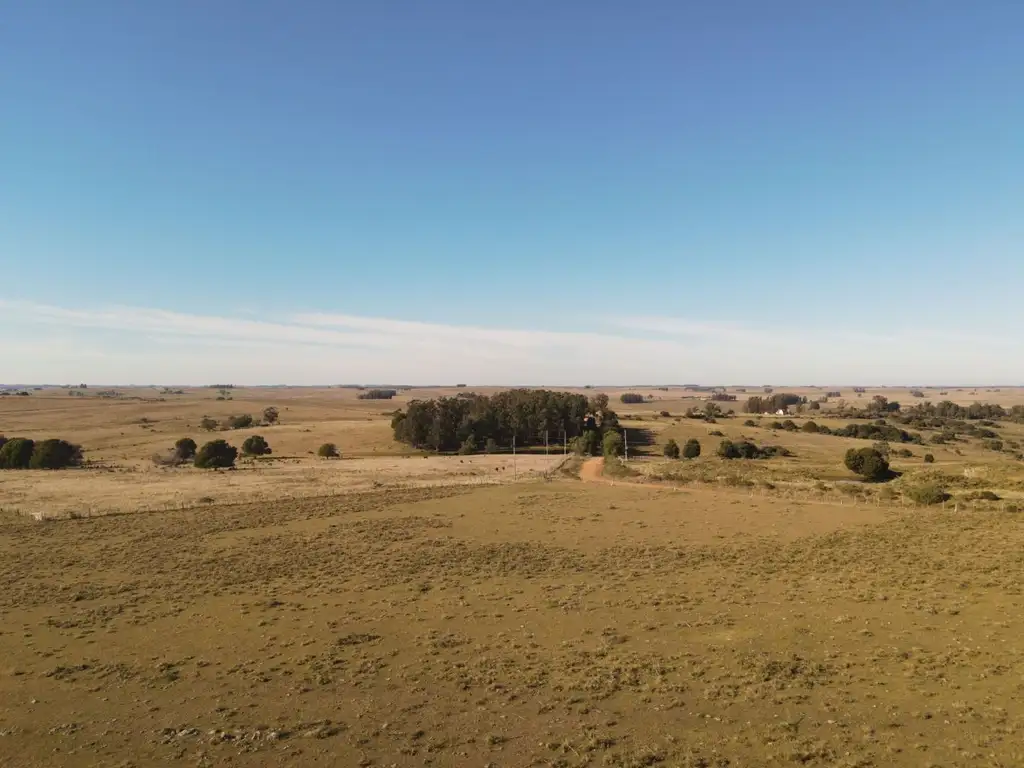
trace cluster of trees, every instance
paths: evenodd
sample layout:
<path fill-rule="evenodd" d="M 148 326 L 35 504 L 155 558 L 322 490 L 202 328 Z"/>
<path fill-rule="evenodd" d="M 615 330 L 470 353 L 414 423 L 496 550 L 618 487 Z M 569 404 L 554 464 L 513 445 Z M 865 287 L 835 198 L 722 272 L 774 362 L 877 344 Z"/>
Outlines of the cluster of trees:
<path fill-rule="evenodd" d="M 807 398 L 791 393 L 779 393 L 766 396 L 752 396 L 747 399 L 744 409 L 747 413 L 774 413 L 780 410 L 783 410 L 790 406 L 807 403 Z"/>
<path fill-rule="evenodd" d="M 695 459 L 701 455 L 701 445 L 697 439 L 691 437 L 684 445 L 682 450 L 674 439 L 668 440 L 663 450 L 664 455 L 668 458 L 673 459 L 679 459 L 680 457 L 688 459 Z"/>
<path fill-rule="evenodd" d="M 279 422 L 279 410 L 274 407 L 266 407 L 262 413 L 262 422 L 257 422 L 251 414 L 232 415 L 226 418 L 222 424 L 218 423 L 215 419 L 205 416 L 200 420 L 199 427 L 205 431 L 214 431 L 220 428 L 227 430 L 242 429 L 249 428 L 260 423 L 265 426 L 271 426 Z"/>
<path fill-rule="evenodd" d="M 224 468 L 233 467 L 239 452 L 237 448 L 220 439 L 207 442 L 200 448 L 192 438 L 185 437 L 178 440 L 166 455 L 154 455 L 153 462 L 162 465 L 180 465 L 192 462 L 197 468 Z M 254 435 L 247 438 L 242 444 L 241 453 L 245 455 L 256 456 L 270 455 L 272 451 L 268 442 L 261 435 Z"/>
<path fill-rule="evenodd" d="M 411 401 L 405 411 L 396 411 L 391 422 L 395 439 L 418 448 L 440 451 L 474 452 L 486 446 L 530 446 L 544 443 L 546 434 L 552 441 L 577 438 L 596 431 L 597 437 L 585 439 L 600 441 L 607 431 L 618 431 L 618 417 L 608 406 L 608 395 L 599 394 L 588 400 L 584 395 L 546 390 L 517 389 L 486 396 L 462 392 L 458 396 Z"/>
<path fill-rule="evenodd" d="M 873 423 L 871 424 L 850 424 L 845 427 L 833 430 L 828 430 L 824 427 L 819 427 L 818 431 L 836 436 L 904 443 L 924 444 L 923 437 L 918 433 L 910 433 L 892 425 Z"/>
<path fill-rule="evenodd" d="M 768 446 L 760 447 L 749 441 L 733 441 L 726 439 L 720 443 L 717 453 L 719 457 L 726 459 L 764 459 L 776 456 L 791 456 L 792 452 L 780 446 Z"/>
<path fill-rule="evenodd" d="M 977 402 L 965 407 L 946 400 L 936 404 L 925 402 L 907 409 L 903 412 L 905 416 L 912 418 L 930 418 L 968 420 L 987 420 L 1008 419 L 1014 421 L 1024 421 L 1024 406 L 1018 405 L 1013 407 L 1008 410 L 997 404 L 981 403 Z"/>
<path fill-rule="evenodd" d="M 362 400 L 389 400 L 397 395 L 397 390 L 391 389 L 371 389 L 367 391 L 360 393 L 357 397 Z"/>
<path fill-rule="evenodd" d="M 49 439 L 37 442 L 28 438 L 6 438 L 0 435 L 0 469 L 62 469 L 81 465 L 83 459 L 81 447 L 60 439 Z"/>
<path fill-rule="evenodd" d="M 724 392 L 716 392 L 710 396 L 710 400 L 718 402 L 731 402 L 737 400 L 737 396 L 733 394 L 729 394 Z"/>
<path fill-rule="evenodd" d="M 637 404 L 645 402 L 645 398 L 642 394 L 636 393 L 623 393 L 620 397 L 620 401 L 625 404 Z"/>

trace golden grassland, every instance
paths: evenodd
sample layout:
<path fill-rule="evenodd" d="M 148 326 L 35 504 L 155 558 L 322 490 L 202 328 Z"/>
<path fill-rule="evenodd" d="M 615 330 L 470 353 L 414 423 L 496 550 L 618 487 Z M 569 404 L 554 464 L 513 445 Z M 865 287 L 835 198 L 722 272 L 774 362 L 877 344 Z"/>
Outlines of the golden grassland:
<path fill-rule="evenodd" d="M 404 393 L 393 401 L 359 401 L 351 389 L 244 389 L 219 402 L 213 389 L 157 399 L 157 390 L 122 390 L 141 400 L 68 397 L 62 390 L 0 399 L 0 431 L 9 436 L 62 437 L 81 443 L 98 466 L 62 472 L 0 472 L 0 764 L 35 766 L 237 765 L 520 766 L 1014 766 L 1024 764 L 1024 708 L 1021 699 L 1024 518 L 1005 503 L 1024 496 L 1024 463 L 971 442 L 907 447 L 916 455 L 892 461 L 904 477 L 879 486 L 857 482 L 841 467 L 844 450 L 870 442 L 744 426 L 745 415 L 711 424 L 677 417 L 697 400 L 679 391 L 649 390 L 658 400 L 633 407 L 617 404 L 618 392 L 607 391 L 634 434 L 649 433 L 650 445 L 610 482 L 581 482 L 578 460 L 552 473 L 557 456 L 518 456 L 514 483 L 505 456 L 425 458 L 391 441 L 387 412 L 438 390 Z M 186 434 L 202 440 L 198 419 L 259 412 L 268 405 L 280 409 L 281 425 L 217 434 L 238 445 L 247 433 L 267 436 L 276 460 L 251 462 L 230 473 L 156 468 L 148 458 Z M 713 432 L 789 447 L 792 458 L 729 462 L 716 458 Z M 925 479 L 939 482 L 953 494 L 946 508 L 905 505 L 899 487 Z M 161 511 L 34 521 L 25 511 L 70 510 L 103 482 L 95 512 Z M 706 454 L 693 462 L 662 460 L 660 448 L 668 438 L 700 438 Z M 949 399 L 1017 404 L 1021 390 L 953 396 Z M 339 444 L 344 459 L 324 462 L 309 453 L 326 440 Z M 997 490 L 1002 502 L 968 502 L 965 495 L 983 487 Z M 1006 440 L 1021 438 L 1019 425 L 998 424 Z"/>

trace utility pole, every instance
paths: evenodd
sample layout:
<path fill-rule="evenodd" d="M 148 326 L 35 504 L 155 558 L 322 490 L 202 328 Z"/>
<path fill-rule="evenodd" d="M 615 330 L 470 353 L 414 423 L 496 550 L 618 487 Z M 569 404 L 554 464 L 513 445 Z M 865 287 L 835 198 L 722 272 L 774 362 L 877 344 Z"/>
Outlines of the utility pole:
<path fill-rule="evenodd" d="M 548 445 L 548 430 L 545 430 L 545 455 L 547 456 L 549 452 Z"/>
<path fill-rule="evenodd" d="M 512 446 L 513 458 L 514 480 L 515 482 L 517 479 L 517 475 L 516 452 L 516 438 L 513 433 Z"/>
<path fill-rule="evenodd" d="M 628 430 L 625 428 L 623 428 L 623 432 L 625 452 L 625 461 L 629 462 L 628 461 Z"/>
<path fill-rule="evenodd" d="M 563 429 L 563 456 L 567 456 L 567 431 Z"/>

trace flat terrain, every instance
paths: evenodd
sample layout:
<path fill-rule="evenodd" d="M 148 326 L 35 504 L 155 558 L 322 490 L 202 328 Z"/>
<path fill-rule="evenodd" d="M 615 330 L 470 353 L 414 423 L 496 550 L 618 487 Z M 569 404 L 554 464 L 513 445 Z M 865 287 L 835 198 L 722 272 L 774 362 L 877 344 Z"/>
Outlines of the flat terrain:
<path fill-rule="evenodd" d="M 21 765 L 474 765 L 515 766 L 780 765 L 917 766 L 1018 765 L 1024 762 L 1021 623 L 1024 531 L 1019 515 L 894 510 L 749 497 L 744 491 L 621 487 L 565 479 L 485 488 L 430 488 L 43 523 L 7 514 L 0 527 L 0 762 Z"/>
<path fill-rule="evenodd" d="M 413 398 L 456 393 L 457 389 L 404 392 L 392 401 L 359 401 L 353 389 L 246 389 L 217 401 L 217 390 L 122 390 L 120 398 L 76 397 L 57 389 L 0 398 L 0 431 L 8 436 L 63 437 L 82 444 L 91 465 L 74 471 L 0 471 L 0 766 L 527 766 L 1014 766 L 1024 764 L 1024 586 L 1024 463 L 973 438 L 945 444 L 909 445 L 912 455 L 893 458 L 900 479 L 881 485 L 859 483 L 842 466 L 843 451 L 868 441 L 745 425 L 746 414 L 709 423 L 679 416 L 702 399 L 681 390 L 639 390 L 658 398 L 635 406 L 617 403 L 620 390 L 607 392 L 635 439 L 634 460 L 623 466 L 544 455 L 425 456 L 391 440 L 390 413 Z M 260 412 L 277 406 L 281 424 L 211 433 L 238 445 L 249 434 L 263 434 L 274 448 L 273 460 L 244 461 L 234 472 L 158 467 L 149 458 L 185 435 L 207 440 L 199 419 Z M 793 456 L 759 461 L 724 461 L 713 454 L 722 437 L 787 446 Z M 902 490 L 924 482 L 940 483 L 951 495 L 944 507 L 909 504 Z M 659 456 L 665 440 L 698 437 L 705 451 L 697 461 L 669 461 Z M 1020 403 L 1022 390 L 966 392 L 958 402 Z M 1008 444 L 1024 438 L 1023 426 L 1001 421 L 994 427 Z M 327 462 L 311 454 L 326 440 L 338 444 L 344 458 Z M 997 491 L 998 501 L 976 500 L 978 489 Z M 910 404 L 908 392 L 885 395 Z"/>

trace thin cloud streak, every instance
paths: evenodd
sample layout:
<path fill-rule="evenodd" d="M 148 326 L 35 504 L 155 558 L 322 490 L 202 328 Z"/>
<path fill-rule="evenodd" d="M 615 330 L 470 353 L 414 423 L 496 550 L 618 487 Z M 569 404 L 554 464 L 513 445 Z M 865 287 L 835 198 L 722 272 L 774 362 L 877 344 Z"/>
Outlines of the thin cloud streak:
<path fill-rule="evenodd" d="M 1010 384 L 1023 379 L 1024 343 L 1006 338 L 907 330 L 883 336 L 841 330 L 757 327 L 660 317 L 625 317 L 594 321 L 604 330 L 556 331 L 464 326 L 328 313 L 299 313 L 277 320 L 260 320 L 121 306 L 92 309 L 73 309 L 43 304 L 0 300 L 0 316 L 9 315 L 20 331 L 18 340 L 0 340 L 0 382 L 203 383 L 218 380 L 257 384 L 270 383 L 316 384 L 365 382 L 571 385 L 575 384 L 744 383 Z"/>

